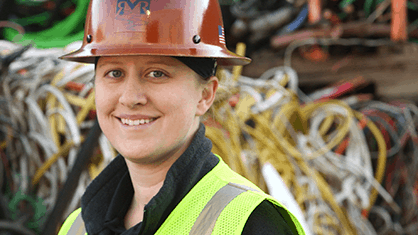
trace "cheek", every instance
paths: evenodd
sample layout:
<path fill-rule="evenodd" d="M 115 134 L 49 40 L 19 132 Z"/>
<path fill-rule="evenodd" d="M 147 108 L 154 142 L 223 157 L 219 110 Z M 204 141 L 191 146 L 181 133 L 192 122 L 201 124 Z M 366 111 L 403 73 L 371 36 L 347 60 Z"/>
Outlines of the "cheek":
<path fill-rule="evenodd" d="M 112 90 L 105 86 L 101 83 L 96 83 L 95 90 L 95 97 L 97 116 L 102 115 L 106 113 L 107 113 L 107 111 L 111 110 L 115 103 L 116 95 L 115 89 L 113 89 L 113 92 L 109 92 Z"/>
<path fill-rule="evenodd" d="M 179 118 L 190 118 L 194 117 L 198 101 L 199 101 L 197 93 L 191 86 L 179 86 L 177 87 L 173 86 L 160 93 L 159 97 L 161 97 L 160 104 L 164 106 L 164 109 L 168 111 L 174 115 L 179 116 Z"/>

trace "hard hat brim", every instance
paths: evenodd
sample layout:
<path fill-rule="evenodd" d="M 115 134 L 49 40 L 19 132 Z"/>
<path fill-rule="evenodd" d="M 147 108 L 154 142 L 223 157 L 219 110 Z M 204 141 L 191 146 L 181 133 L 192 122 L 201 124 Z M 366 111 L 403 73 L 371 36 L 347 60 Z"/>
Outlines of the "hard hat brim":
<path fill-rule="evenodd" d="M 216 58 L 218 65 L 225 66 L 245 65 L 251 62 L 250 58 L 240 56 L 226 49 L 219 50 L 219 47 L 208 45 L 204 45 L 204 49 L 171 47 L 172 48 L 164 47 L 155 47 L 151 46 L 146 48 L 145 47 L 139 48 L 133 48 L 128 45 L 126 47 L 110 48 L 102 49 L 91 47 L 87 45 L 78 50 L 59 57 L 61 59 L 69 61 L 85 63 L 95 63 L 95 58 L 102 56 L 116 56 L 139 55 L 168 56 L 202 57 L 203 58 Z M 121 48 L 127 48 L 122 50 Z"/>

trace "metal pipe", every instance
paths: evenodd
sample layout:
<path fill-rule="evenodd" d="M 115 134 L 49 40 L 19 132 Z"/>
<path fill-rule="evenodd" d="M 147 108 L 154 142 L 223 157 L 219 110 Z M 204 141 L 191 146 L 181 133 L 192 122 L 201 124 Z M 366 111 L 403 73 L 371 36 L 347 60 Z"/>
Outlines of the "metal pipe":
<path fill-rule="evenodd" d="M 407 25 L 407 5 L 406 0 L 392 0 L 391 8 L 392 8 L 391 32 L 390 36 L 393 41 L 404 42 L 408 40 L 407 28 L 406 23 Z"/>
<path fill-rule="evenodd" d="M 309 23 L 313 24 L 318 23 L 321 19 L 321 0 L 308 0 L 309 9 L 308 12 L 308 19 Z"/>

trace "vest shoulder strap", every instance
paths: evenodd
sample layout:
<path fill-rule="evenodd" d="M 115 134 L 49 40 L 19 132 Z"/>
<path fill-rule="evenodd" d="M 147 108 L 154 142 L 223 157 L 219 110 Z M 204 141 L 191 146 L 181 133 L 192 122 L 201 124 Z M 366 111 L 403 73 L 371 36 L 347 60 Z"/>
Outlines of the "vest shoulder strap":
<path fill-rule="evenodd" d="M 235 234 L 237 235 L 241 234 L 247 220 L 256 207 L 264 200 L 274 201 L 273 204 L 279 207 L 286 208 L 269 196 L 263 192 L 255 185 L 248 180 L 233 171 L 221 159 L 217 166 L 199 181 L 177 206 L 168 217 L 156 234 L 162 235 L 171 234 L 176 230 L 176 234 L 205 235 Z M 303 231 L 298 229 L 299 234 L 304 234 Z M 289 211 L 289 217 L 293 216 Z M 295 220 L 296 224 L 299 221 Z"/>
<path fill-rule="evenodd" d="M 249 190 L 254 191 L 254 189 L 245 186 L 232 183 L 228 183 L 219 190 L 213 196 L 200 213 L 193 226 L 189 234 L 192 235 L 196 235 L 200 234 L 205 235 L 210 235 L 214 231 L 215 225 L 218 219 L 227 206 L 235 199 L 240 195 L 248 191 Z M 228 234 L 227 232 L 222 234 Z"/>
<path fill-rule="evenodd" d="M 85 229 L 84 222 L 81 215 L 81 207 L 70 214 L 70 216 L 66 219 L 59 232 L 58 235 L 85 235 L 87 234 Z"/>

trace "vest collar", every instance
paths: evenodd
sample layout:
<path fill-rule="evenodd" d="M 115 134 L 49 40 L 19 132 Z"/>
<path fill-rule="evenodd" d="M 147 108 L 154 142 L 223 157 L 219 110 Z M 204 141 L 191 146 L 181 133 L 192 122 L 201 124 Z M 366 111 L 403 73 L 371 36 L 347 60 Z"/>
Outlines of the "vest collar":
<path fill-rule="evenodd" d="M 211 141 L 205 137 L 205 126 L 201 124 L 190 145 L 169 170 L 163 185 L 159 192 L 155 195 L 145 207 L 144 219 L 143 222 L 135 226 L 123 234 L 136 234 L 140 231 L 144 234 L 153 234 L 164 221 L 175 207 L 200 179 L 218 163 L 219 159 L 211 153 L 212 145 Z M 88 187 L 81 201 L 83 219 L 89 234 L 114 234 L 109 231 L 122 232 L 118 230 L 123 222 L 123 218 L 128 209 L 133 196 L 133 190 L 128 171 L 124 158 L 119 155 L 96 177 Z"/>

